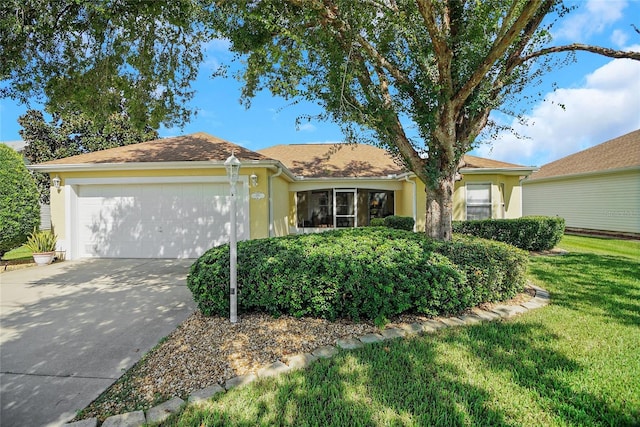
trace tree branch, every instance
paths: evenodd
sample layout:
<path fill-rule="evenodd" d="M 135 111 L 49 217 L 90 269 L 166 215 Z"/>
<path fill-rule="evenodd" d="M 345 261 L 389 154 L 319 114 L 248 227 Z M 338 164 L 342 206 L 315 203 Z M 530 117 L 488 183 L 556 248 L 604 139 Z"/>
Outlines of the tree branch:
<path fill-rule="evenodd" d="M 438 65 L 439 81 L 442 87 L 449 91 L 453 91 L 453 86 L 451 78 L 451 67 L 452 53 L 446 41 L 446 37 L 442 33 L 438 27 L 435 17 L 435 12 L 431 0 L 418 0 L 416 4 L 431 38 L 436 56 L 436 60 Z"/>
<path fill-rule="evenodd" d="M 520 64 L 541 56 L 555 53 L 571 51 L 585 51 L 617 59 L 627 59 L 640 60 L 640 52 L 630 51 L 621 51 L 603 47 L 574 43 L 575 44 L 545 48 L 522 57 L 519 62 Z"/>
<path fill-rule="evenodd" d="M 454 108 L 457 112 L 460 110 L 469 96 L 480 83 L 495 63 L 507 50 L 515 41 L 522 31 L 536 14 L 541 13 L 545 14 L 553 6 L 554 0 L 536 0 L 527 3 L 518 17 L 511 27 L 503 36 L 496 39 L 490 51 L 482 63 L 476 69 L 465 85 L 456 93 L 453 100 Z"/>

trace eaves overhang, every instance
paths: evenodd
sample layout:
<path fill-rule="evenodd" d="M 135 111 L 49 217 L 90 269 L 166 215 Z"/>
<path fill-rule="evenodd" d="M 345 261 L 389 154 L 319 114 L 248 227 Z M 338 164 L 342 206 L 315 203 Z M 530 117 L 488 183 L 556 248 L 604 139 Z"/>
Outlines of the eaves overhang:
<path fill-rule="evenodd" d="M 307 177 L 297 176 L 295 181 L 289 185 L 289 191 L 305 191 L 329 188 L 354 188 L 369 189 L 392 190 L 400 190 L 402 187 L 402 180 L 399 175 L 393 174 L 392 175 L 367 177 Z"/>
<path fill-rule="evenodd" d="M 43 164 L 27 165 L 28 169 L 33 171 L 47 173 L 59 172 L 104 171 L 122 171 L 145 170 L 167 170 L 220 168 L 224 168 L 224 161 L 178 161 L 174 162 L 133 162 L 111 163 L 89 163 L 67 164 L 62 163 L 50 164 Z M 264 167 L 274 170 L 281 168 L 289 180 L 296 180 L 292 173 L 278 161 L 274 160 L 241 160 L 241 168 L 252 167 Z"/>
<path fill-rule="evenodd" d="M 460 174 L 465 175 L 498 174 L 512 176 L 527 176 L 540 169 L 536 167 L 511 167 L 509 168 L 461 168 L 459 171 Z"/>

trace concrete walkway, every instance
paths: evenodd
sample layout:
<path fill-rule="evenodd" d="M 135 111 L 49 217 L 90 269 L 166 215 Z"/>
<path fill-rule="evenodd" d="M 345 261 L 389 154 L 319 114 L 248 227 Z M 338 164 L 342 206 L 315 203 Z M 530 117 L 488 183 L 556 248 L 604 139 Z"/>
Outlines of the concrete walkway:
<path fill-rule="evenodd" d="M 0 274 L 0 426 L 53 426 L 63 424 L 75 416 L 75 412 L 85 407 L 196 309 L 191 294 L 186 286 L 186 275 L 193 260 L 103 260 L 71 261 L 7 272 Z"/>

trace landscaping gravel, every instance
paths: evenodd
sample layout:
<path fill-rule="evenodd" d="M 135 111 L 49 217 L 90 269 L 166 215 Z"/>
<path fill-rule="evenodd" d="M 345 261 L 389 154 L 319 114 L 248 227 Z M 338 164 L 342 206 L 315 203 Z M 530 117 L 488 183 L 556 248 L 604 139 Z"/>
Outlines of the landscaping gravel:
<path fill-rule="evenodd" d="M 286 363 L 290 356 L 311 351 L 318 347 L 333 344 L 340 338 L 355 337 L 380 330 L 372 324 L 341 321 L 331 322 L 326 320 L 310 318 L 296 318 L 285 316 L 277 318 L 264 314 L 254 314 L 240 315 L 238 324 L 231 324 L 227 318 L 203 316 L 200 312 L 195 312 L 121 379 L 113 385 L 99 398 L 85 409 L 78 419 L 96 416 L 103 419 L 110 415 L 150 406 L 175 396 L 184 398 L 194 391 L 216 384 L 220 384 L 233 377 L 251 373 L 278 360 Z"/>

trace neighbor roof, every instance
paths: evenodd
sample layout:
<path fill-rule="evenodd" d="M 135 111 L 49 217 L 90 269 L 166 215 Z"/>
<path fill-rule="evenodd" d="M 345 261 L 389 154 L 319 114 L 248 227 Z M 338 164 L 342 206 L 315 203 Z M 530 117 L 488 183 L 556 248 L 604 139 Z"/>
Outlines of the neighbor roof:
<path fill-rule="evenodd" d="M 611 170 L 623 169 L 631 167 L 640 166 L 640 129 L 610 140 L 590 148 L 565 157 L 542 166 L 539 171 L 533 174 L 529 177 L 529 181 L 559 176 L 573 175 Z"/>
<path fill-rule="evenodd" d="M 240 146 L 205 133 L 196 133 L 188 135 L 166 138 L 78 155 L 42 163 L 38 166 L 89 164 L 120 163 L 172 162 L 193 161 L 218 161 L 223 162 L 233 153 L 240 161 L 259 160 L 271 160 L 263 155 Z"/>

